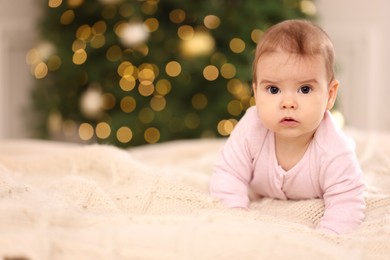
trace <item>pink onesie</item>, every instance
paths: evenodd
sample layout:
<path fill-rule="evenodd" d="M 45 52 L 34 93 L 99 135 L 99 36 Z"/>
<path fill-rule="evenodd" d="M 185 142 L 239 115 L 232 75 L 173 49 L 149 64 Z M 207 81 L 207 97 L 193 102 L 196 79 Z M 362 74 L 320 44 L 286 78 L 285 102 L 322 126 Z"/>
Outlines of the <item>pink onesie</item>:
<path fill-rule="evenodd" d="M 292 169 L 285 171 L 278 164 L 275 152 L 274 134 L 263 126 L 259 119 L 257 110 L 255 106 L 248 109 L 246 113 L 239 122 L 221 150 L 210 182 L 210 189 L 211 195 L 221 200 L 224 205 L 230 208 L 248 208 L 249 204 L 248 189 L 261 196 L 285 200 L 290 199 L 295 200 L 323 198 L 325 206 L 325 212 L 316 228 L 329 233 L 340 234 L 351 232 L 364 220 L 364 208 L 365 210 L 363 177 L 354 150 L 354 145 L 334 123 L 330 113 L 326 112 L 323 120 L 317 130 L 312 141 L 303 157 Z"/>

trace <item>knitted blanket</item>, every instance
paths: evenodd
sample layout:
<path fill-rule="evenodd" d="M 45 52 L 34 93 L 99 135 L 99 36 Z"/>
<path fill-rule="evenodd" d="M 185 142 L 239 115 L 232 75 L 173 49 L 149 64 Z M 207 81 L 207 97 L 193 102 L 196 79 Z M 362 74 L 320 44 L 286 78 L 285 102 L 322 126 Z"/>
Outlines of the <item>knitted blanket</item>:
<path fill-rule="evenodd" d="M 252 201 L 249 211 L 229 210 L 208 195 L 208 183 L 213 163 L 224 140 L 218 139 L 206 139 L 187 141 L 179 141 L 143 146 L 125 150 L 106 145 L 80 145 L 28 140 L 0 140 L 0 257 L 6 259 L 215 259 L 389 259 L 390 252 L 390 135 L 348 131 L 357 143 L 357 154 L 365 175 L 368 188 L 366 196 L 366 220 L 354 233 L 341 236 L 330 236 L 313 229 L 323 213 L 323 200 L 287 201 L 264 199 Z"/>

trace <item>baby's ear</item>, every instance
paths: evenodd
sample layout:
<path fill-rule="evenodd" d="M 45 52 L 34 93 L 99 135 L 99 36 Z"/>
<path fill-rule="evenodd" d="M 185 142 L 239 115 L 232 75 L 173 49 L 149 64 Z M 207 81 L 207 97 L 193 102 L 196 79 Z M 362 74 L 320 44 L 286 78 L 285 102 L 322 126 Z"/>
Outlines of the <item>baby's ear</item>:
<path fill-rule="evenodd" d="M 254 81 L 252 84 L 252 90 L 255 97 L 257 92 L 256 84 Z"/>
<path fill-rule="evenodd" d="M 339 81 L 335 79 L 336 80 L 331 81 L 331 82 L 328 87 L 328 99 L 327 110 L 331 110 L 333 107 L 335 103 L 337 96 L 339 84 Z"/>

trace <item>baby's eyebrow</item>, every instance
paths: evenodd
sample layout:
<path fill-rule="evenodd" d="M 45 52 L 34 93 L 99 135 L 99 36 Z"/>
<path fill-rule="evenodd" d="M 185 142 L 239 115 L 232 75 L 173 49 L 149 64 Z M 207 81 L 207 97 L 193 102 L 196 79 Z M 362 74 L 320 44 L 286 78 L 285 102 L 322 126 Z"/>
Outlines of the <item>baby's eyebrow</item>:
<path fill-rule="evenodd" d="M 260 81 L 260 84 L 279 84 L 277 83 L 279 82 L 266 79 L 264 79 Z"/>
<path fill-rule="evenodd" d="M 314 78 L 313 79 L 309 79 L 301 81 L 299 81 L 299 84 L 310 83 L 314 83 L 315 84 L 319 82 Z"/>
<path fill-rule="evenodd" d="M 297 83 L 301 85 L 302 84 L 318 84 L 318 80 L 314 78 L 308 78 L 310 79 L 303 80 L 299 80 Z M 264 79 L 262 79 L 259 84 L 264 85 L 262 84 L 271 85 L 278 85 L 280 82 L 276 80 Z"/>

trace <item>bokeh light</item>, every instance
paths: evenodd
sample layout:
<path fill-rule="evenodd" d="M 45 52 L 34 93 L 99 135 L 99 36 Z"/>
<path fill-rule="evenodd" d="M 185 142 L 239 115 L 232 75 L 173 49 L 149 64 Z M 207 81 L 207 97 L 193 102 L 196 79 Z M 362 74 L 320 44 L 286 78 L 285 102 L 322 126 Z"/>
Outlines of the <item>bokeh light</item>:
<path fill-rule="evenodd" d="M 97 124 L 96 129 L 96 136 L 101 139 L 105 139 L 109 137 L 111 133 L 111 128 L 109 124 L 105 122 L 101 122 Z"/>
<path fill-rule="evenodd" d="M 181 9 L 175 9 L 169 13 L 169 17 L 172 22 L 177 24 L 181 23 L 185 20 L 186 16 L 185 12 Z"/>
<path fill-rule="evenodd" d="M 210 81 L 213 81 L 217 79 L 219 75 L 219 71 L 217 67 L 213 65 L 209 65 L 204 68 L 203 73 L 204 78 Z"/>
<path fill-rule="evenodd" d="M 52 137 L 89 142 L 113 143 L 123 147 L 160 142 L 178 138 L 229 136 L 239 119 L 247 108 L 255 104 L 251 87 L 251 63 L 255 46 L 269 26 L 273 23 L 267 10 L 261 7 L 262 3 L 247 1 L 232 1 L 227 4 L 223 1 L 212 1 L 204 6 L 195 2 L 184 4 L 174 1 L 147 0 L 143 1 L 111 0 L 99 0 L 95 4 L 85 0 L 48 0 L 45 20 L 42 24 L 42 39 L 27 53 L 26 58 L 31 73 L 37 82 L 34 97 L 45 121 L 39 126 Z M 282 11 L 277 15 L 280 19 L 297 18 L 316 13 L 316 6 L 309 0 L 270 1 L 275 10 L 294 9 L 288 14 Z M 259 19 L 258 14 L 264 11 L 264 19 Z M 236 16 L 236 10 L 241 10 L 242 14 Z"/>
<path fill-rule="evenodd" d="M 79 136 L 81 140 L 85 141 L 89 141 L 93 137 L 94 133 L 94 129 L 91 124 L 87 123 L 82 123 L 79 127 Z"/>
<path fill-rule="evenodd" d="M 166 65 L 165 70 L 168 76 L 174 77 L 178 76 L 181 72 L 181 64 L 176 61 L 171 61 Z"/>
<path fill-rule="evenodd" d="M 135 99 L 133 97 L 129 96 L 126 96 L 122 98 L 120 104 L 121 110 L 126 113 L 129 113 L 134 111 L 136 107 L 137 104 Z"/>
<path fill-rule="evenodd" d="M 151 144 L 156 143 L 159 141 L 160 137 L 160 131 L 156 128 L 154 127 L 150 127 L 145 130 L 144 137 L 146 142 Z"/>
<path fill-rule="evenodd" d="M 129 127 L 123 126 L 119 128 L 116 133 L 117 140 L 122 143 L 126 143 L 130 142 L 133 137 L 133 133 L 131 129 Z"/>
<path fill-rule="evenodd" d="M 238 38 L 234 38 L 230 41 L 229 45 L 232 52 L 236 53 L 240 53 L 244 51 L 246 46 L 244 41 L 242 39 Z"/>
<path fill-rule="evenodd" d="M 49 0 L 48 2 L 48 6 L 52 8 L 54 8 L 58 7 L 62 4 L 62 0 Z"/>
<path fill-rule="evenodd" d="M 206 28 L 211 29 L 215 29 L 219 27 L 221 22 L 220 18 L 218 16 L 212 15 L 207 15 L 204 19 L 204 24 Z"/>

